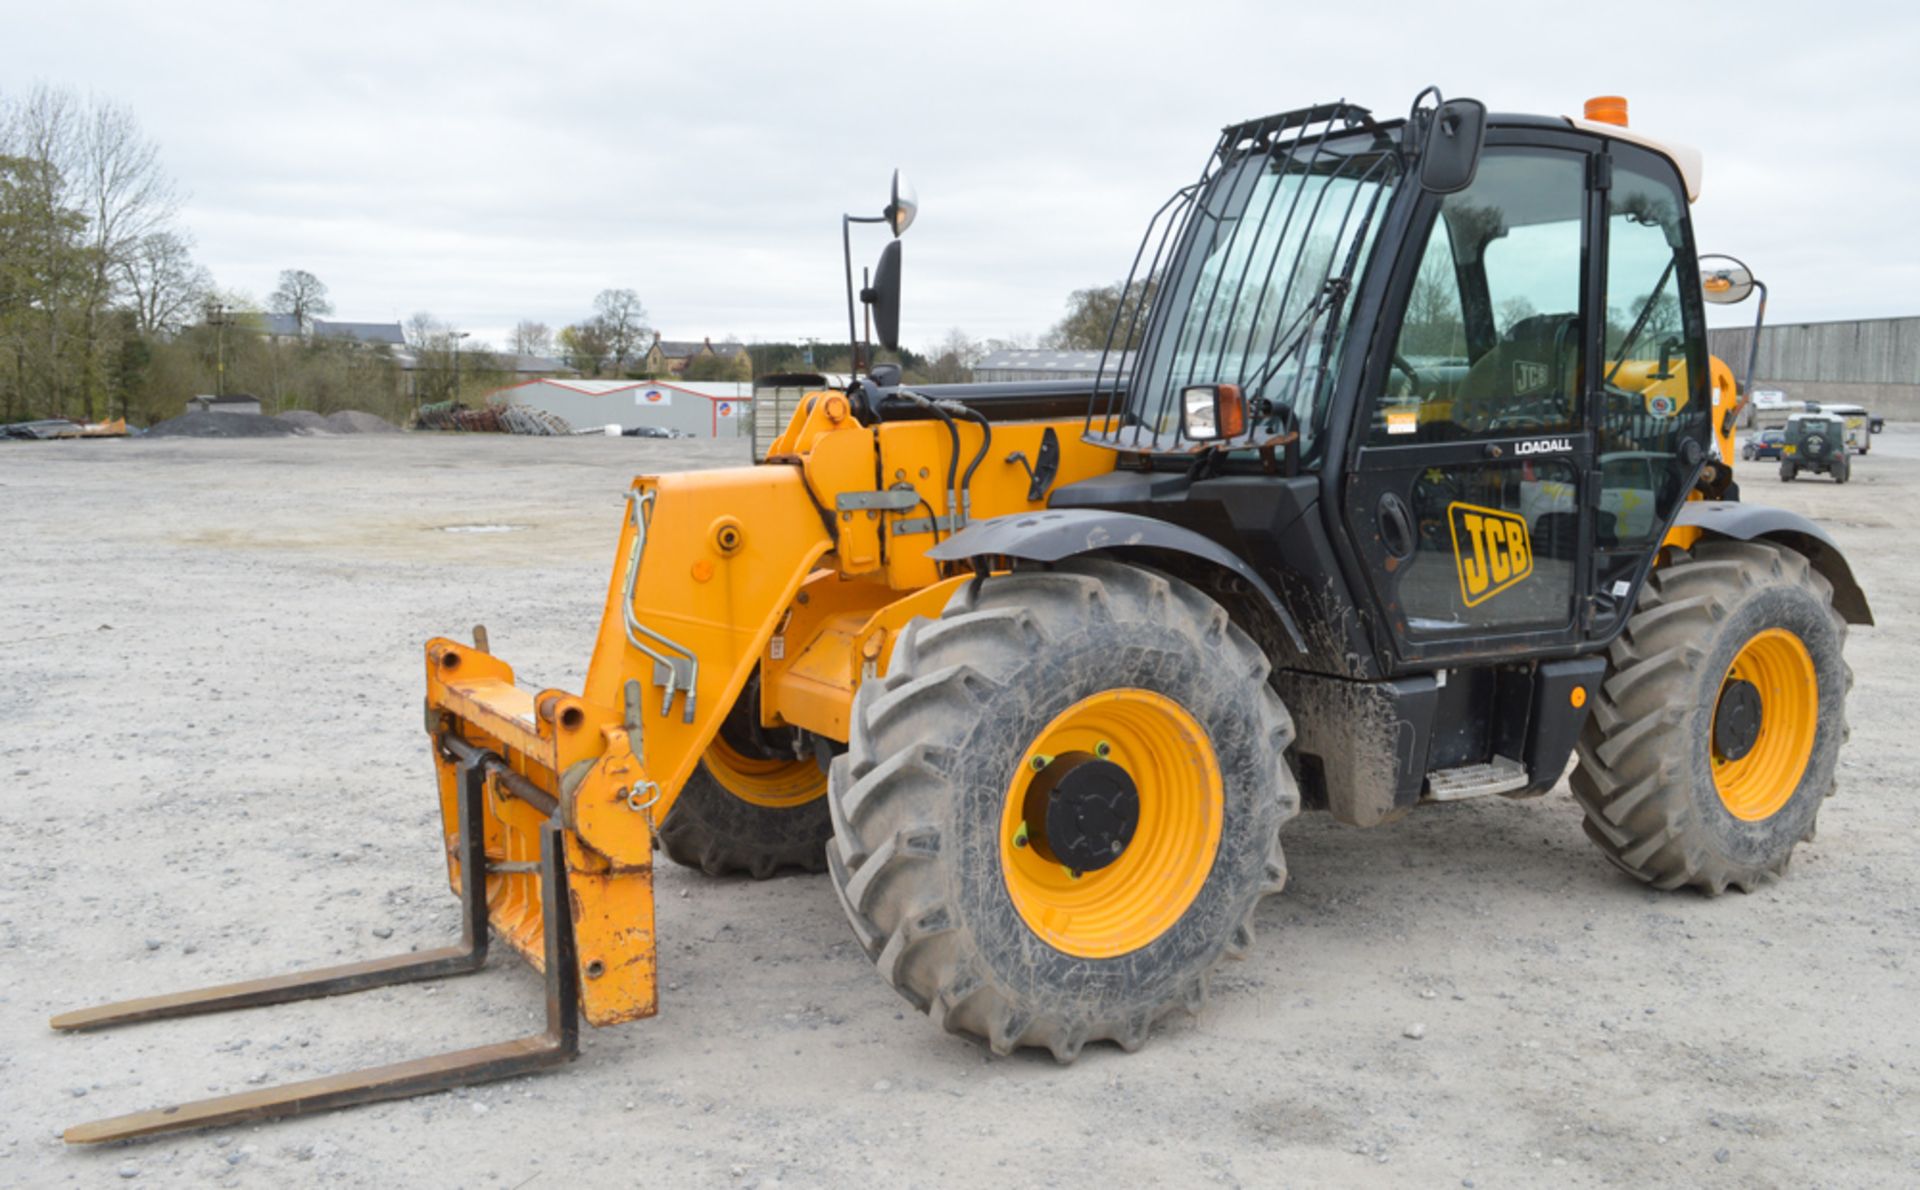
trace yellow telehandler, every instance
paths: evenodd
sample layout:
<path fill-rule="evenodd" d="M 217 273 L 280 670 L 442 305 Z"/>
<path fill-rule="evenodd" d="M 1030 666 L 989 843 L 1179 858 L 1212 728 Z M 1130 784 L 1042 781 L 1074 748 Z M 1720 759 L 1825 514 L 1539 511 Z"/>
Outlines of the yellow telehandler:
<path fill-rule="evenodd" d="M 1732 470 L 1733 375 L 1706 352 L 1704 300 L 1738 301 L 1754 283 L 1738 262 L 1699 259 L 1689 223 L 1700 159 L 1626 127 L 1624 100 L 1595 101 L 1581 118 L 1502 115 L 1428 89 L 1401 119 L 1334 102 L 1232 125 L 1148 225 L 1093 381 L 917 387 L 872 364 L 845 388 L 808 393 L 758 465 L 633 479 L 584 691 L 526 688 L 483 638 L 426 643 L 425 704 L 451 885 L 465 907 L 464 939 L 444 949 L 83 1010 L 52 1021 L 67 1031 L 314 997 L 477 970 L 497 937 L 546 974 L 548 1030 L 527 1039 L 104 1120 L 66 1133 L 81 1143 L 338 1107 L 528 1072 L 575 1056 L 580 1029 L 645 1018 L 658 1007 L 652 873 L 655 852 L 713 873 L 825 869 L 856 936 L 884 979 L 937 1024 L 1006 1052 L 1029 1045 L 1069 1061 L 1091 1040 L 1136 1048 L 1168 1011 L 1198 1008 L 1210 970 L 1251 943 L 1254 907 L 1285 882 L 1281 827 L 1303 807 L 1372 827 L 1426 803 L 1547 792 L 1567 769 L 1590 836 L 1606 860 L 1653 887 L 1746 888 L 1781 872 L 1832 787 L 1844 726 L 1846 625 L 1872 623 L 1866 600 L 1832 538 L 1804 517 L 1739 502 Z M 918 207 L 898 185 L 882 216 L 846 217 L 849 337 L 856 345 L 851 225 L 884 222 L 893 235 L 860 298 L 887 348 L 897 339 L 901 236 Z"/>

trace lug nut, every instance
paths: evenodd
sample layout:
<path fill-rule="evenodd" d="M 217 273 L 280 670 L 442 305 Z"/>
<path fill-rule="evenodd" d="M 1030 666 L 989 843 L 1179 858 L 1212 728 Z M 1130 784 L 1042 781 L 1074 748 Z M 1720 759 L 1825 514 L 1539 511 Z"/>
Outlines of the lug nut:
<path fill-rule="evenodd" d="M 1096 744 L 1095 751 L 1096 756 L 1103 759 L 1109 756 L 1111 749 L 1111 745 L 1105 741 L 1101 741 Z"/>

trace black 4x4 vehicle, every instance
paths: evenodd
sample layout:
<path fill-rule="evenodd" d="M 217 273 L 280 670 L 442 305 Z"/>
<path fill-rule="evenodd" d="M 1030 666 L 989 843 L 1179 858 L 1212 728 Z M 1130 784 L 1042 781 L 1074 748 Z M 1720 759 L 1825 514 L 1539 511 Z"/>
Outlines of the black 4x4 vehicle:
<path fill-rule="evenodd" d="M 1846 440 L 1846 428 L 1842 419 L 1836 415 L 1807 413 L 1792 415 L 1787 422 L 1780 466 L 1780 479 L 1789 483 L 1802 471 L 1831 475 L 1836 483 L 1845 483 L 1850 477 L 1850 455 Z"/>

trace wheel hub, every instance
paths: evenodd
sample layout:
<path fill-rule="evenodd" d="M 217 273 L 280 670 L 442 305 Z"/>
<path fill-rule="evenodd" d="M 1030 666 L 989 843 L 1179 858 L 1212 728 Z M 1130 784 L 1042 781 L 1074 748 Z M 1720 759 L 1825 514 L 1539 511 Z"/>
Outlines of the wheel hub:
<path fill-rule="evenodd" d="M 1031 840 L 1071 871 L 1083 873 L 1101 870 L 1117 860 L 1131 841 L 1140 821 L 1139 792 L 1131 776 L 1119 765 L 1086 752 L 1055 757 L 1038 772 L 1029 787 L 1027 824 L 1041 826 L 1040 834 Z"/>
<path fill-rule="evenodd" d="M 1748 755 L 1754 747 L 1761 731 L 1763 708 L 1759 691 L 1753 683 L 1737 677 L 1725 682 L 1714 716 L 1713 742 L 1716 753 L 1725 761 L 1737 761 Z"/>
<path fill-rule="evenodd" d="M 1225 822 L 1225 790 L 1219 764 L 1203 725 L 1176 700 L 1149 690 L 1122 686 L 1095 692 L 1063 710 L 1039 730 L 1013 766 L 1002 801 L 999 828 L 1001 871 L 1012 907 L 1042 943 L 1080 958 L 1108 959 L 1142 949 L 1174 927 L 1200 894 L 1213 868 Z"/>
<path fill-rule="evenodd" d="M 1818 680 L 1811 655 L 1803 641 L 1789 629 L 1774 627 L 1753 635 L 1735 656 L 1721 684 L 1707 746 L 1716 790 L 1726 811 L 1742 821 L 1762 821 L 1779 811 L 1793 796 L 1809 763 L 1818 737 L 1820 709 Z"/>

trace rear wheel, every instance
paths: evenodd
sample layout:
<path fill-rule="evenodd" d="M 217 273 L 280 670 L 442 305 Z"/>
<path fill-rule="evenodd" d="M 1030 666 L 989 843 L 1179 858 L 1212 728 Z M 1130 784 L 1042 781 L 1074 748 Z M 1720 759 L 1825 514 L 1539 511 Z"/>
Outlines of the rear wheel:
<path fill-rule="evenodd" d="M 1832 606 L 1830 584 L 1798 553 L 1772 544 L 1707 540 L 1691 555 L 1655 570 L 1626 629 L 1609 651 L 1609 671 L 1582 736 L 1571 789 L 1586 813 L 1585 831 L 1611 862 L 1636 878 L 1659 888 L 1695 887 L 1716 895 L 1730 885 L 1748 892 L 1763 879 L 1783 873 L 1795 845 L 1812 834 L 1820 804 L 1832 792 L 1838 749 L 1848 734 L 1843 707 L 1852 676 L 1842 657 L 1846 626 Z"/>
<path fill-rule="evenodd" d="M 1796 464 L 1791 461 L 1783 460 L 1780 465 L 1780 479 L 1784 482 L 1791 482 L 1795 479 L 1797 472 Z"/>
<path fill-rule="evenodd" d="M 836 822 L 829 871 L 857 937 L 890 985 L 948 1030 L 986 1039 L 997 1053 L 1036 1045 L 1069 1062 L 1089 1040 L 1110 1039 L 1131 1050 L 1144 1042 L 1154 1022 L 1177 1007 L 1197 1008 L 1214 965 L 1251 944 L 1253 908 L 1285 881 L 1278 828 L 1297 811 L 1298 797 L 1283 758 L 1292 724 L 1268 682 L 1268 660 L 1216 603 L 1185 583 L 1137 567 L 1083 559 L 1054 569 L 995 577 L 962 589 L 937 622 L 917 621 L 902 634 L 886 677 L 865 682 L 855 700 L 848 754 L 835 763 L 829 800 Z"/>
<path fill-rule="evenodd" d="M 658 830 L 662 847 L 674 861 L 715 876 L 741 873 L 763 880 L 786 868 L 818 873 L 825 868 L 825 843 L 833 831 L 825 800 L 828 779 L 815 758 L 797 758 L 792 729 L 768 730 L 759 726 L 758 674 L 754 675 Z"/>
<path fill-rule="evenodd" d="M 1834 459 L 1832 474 L 1836 483 L 1845 484 L 1850 478 L 1850 472 L 1851 466 L 1850 457 L 1843 451 Z"/>

